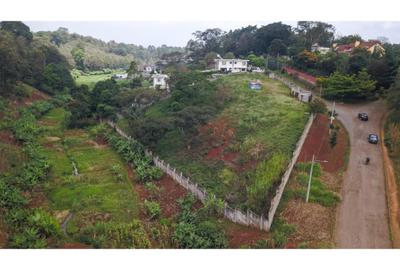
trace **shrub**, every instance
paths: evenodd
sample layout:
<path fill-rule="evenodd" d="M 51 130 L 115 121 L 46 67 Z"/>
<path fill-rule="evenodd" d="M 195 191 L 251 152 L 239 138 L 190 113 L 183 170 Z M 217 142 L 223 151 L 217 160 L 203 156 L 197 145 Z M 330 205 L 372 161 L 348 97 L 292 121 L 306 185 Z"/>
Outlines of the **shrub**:
<path fill-rule="evenodd" d="M 330 137 L 330 144 L 333 149 L 334 145 L 335 147 L 337 143 L 337 131 L 335 130 L 336 131 L 332 131 Z"/>
<path fill-rule="evenodd" d="M 128 140 L 114 134 L 110 133 L 106 135 L 108 141 L 117 152 L 124 158 L 126 162 L 133 163 L 139 180 L 144 182 L 149 180 L 158 179 L 162 177 L 163 173 L 160 169 L 152 165 L 152 159 L 145 155 L 144 147 L 140 143 L 135 140 Z"/>
<path fill-rule="evenodd" d="M 280 180 L 281 175 L 284 170 L 286 164 L 287 158 L 282 154 L 277 153 L 272 156 L 272 157 L 258 165 L 254 177 L 254 181 L 248 188 L 248 204 L 251 209 L 261 214 L 264 211 L 267 204 L 267 199 L 268 193 L 273 186 Z"/>
<path fill-rule="evenodd" d="M 312 113 L 316 113 L 325 114 L 327 112 L 327 108 L 325 104 L 320 98 L 316 97 L 314 97 L 311 103 L 309 103 L 310 112 Z"/>
<path fill-rule="evenodd" d="M 7 208 L 5 209 L 17 208 L 23 206 L 27 201 L 25 197 L 21 194 L 20 190 L 13 186 L 6 183 L 6 179 L 1 177 L 0 182 L 0 208 Z"/>
<path fill-rule="evenodd" d="M 146 213 L 149 217 L 151 220 L 159 217 L 161 213 L 161 209 L 160 204 L 154 201 L 149 201 L 145 200 L 144 205 L 146 212 Z"/>
<path fill-rule="evenodd" d="M 141 222 L 138 220 L 134 220 L 128 223 L 101 222 L 94 224 L 96 225 L 89 226 L 83 229 L 80 235 L 80 240 L 85 243 L 90 244 L 97 248 L 150 248 L 150 242 Z"/>

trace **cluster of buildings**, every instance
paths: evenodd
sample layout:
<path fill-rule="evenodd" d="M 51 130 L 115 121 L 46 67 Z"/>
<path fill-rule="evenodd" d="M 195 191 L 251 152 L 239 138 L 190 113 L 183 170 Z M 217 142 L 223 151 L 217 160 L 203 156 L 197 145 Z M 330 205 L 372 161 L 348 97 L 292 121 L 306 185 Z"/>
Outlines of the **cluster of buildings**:
<path fill-rule="evenodd" d="M 371 40 L 367 41 L 356 41 L 352 43 L 346 44 L 340 44 L 334 43 L 331 48 L 329 47 L 323 47 L 316 43 L 312 45 L 311 50 L 313 52 L 318 52 L 321 54 L 325 54 L 332 51 L 335 52 L 339 53 L 350 54 L 357 48 L 361 48 L 365 49 L 371 54 L 376 53 L 381 56 L 385 55 L 385 50 L 382 44 L 379 40 Z"/>

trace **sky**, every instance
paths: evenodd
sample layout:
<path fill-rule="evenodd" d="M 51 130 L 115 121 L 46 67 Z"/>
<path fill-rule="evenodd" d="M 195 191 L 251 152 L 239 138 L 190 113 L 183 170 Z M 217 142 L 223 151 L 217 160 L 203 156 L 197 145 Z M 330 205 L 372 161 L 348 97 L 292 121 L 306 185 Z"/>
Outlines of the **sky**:
<path fill-rule="evenodd" d="M 60 27 L 64 27 L 68 28 L 70 33 L 76 33 L 91 36 L 106 41 L 113 40 L 117 42 L 121 42 L 146 46 L 151 45 L 159 46 L 163 44 L 171 46 L 185 46 L 188 40 L 192 38 L 192 33 L 198 30 L 204 30 L 208 28 L 218 28 L 227 31 L 251 25 L 255 25 L 262 26 L 273 22 L 271 21 L 183 21 L 176 22 L 172 21 L 167 22 L 149 21 L 100 22 L 92 21 L 88 22 L 68 21 L 24 21 L 34 32 L 41 31 L 55 30 Z M 344 35 L 353 34 L 359 34 L 365 39 L 375 39 L 380 36 L 387 37 L 391 43 L 400 43 L 400 22 L 347 22 L 342 21 L 338 22 L 328 22 L 335 26 L 336 30 L 336 34 Z M 296 21 L 284 21 L 282 22 L 294 26 L 296 25 Z"/>

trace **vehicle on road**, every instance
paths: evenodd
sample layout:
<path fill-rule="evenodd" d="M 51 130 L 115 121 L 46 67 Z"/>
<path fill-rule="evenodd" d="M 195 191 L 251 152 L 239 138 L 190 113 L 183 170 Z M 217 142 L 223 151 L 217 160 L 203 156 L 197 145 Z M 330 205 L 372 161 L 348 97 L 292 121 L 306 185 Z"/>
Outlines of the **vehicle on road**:
<path fill-rule="evenodd" d="M 358 118 L 363 121 L 368 121 L 368 114 L 366 113 L 358 113 Z"/>
<path fill-rule="evenodd" d="M 365 164 L 368 165 L 370 161 L 370 158 L 368 156 L 365 161 Z"/>
<path fill-rule="evenodd" d="M 368 142 L 372 144 L 377 144 L 379 140 L 378 137 L 378 135 L 374 134 L 369 134 L 368 138 Z"/>

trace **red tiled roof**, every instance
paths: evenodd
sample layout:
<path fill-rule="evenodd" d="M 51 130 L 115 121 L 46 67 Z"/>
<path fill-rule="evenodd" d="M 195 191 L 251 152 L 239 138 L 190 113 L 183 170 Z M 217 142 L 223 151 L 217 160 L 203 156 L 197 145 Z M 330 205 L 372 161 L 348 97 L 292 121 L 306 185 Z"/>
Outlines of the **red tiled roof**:
<path fill-rule="evenodd" d="M 292 67 L 284 66 L 283 69 L 284 70 L 289 74 L 297 76 L 298 78 L 307 82 L 313 85 L 317 84 L 316 83 L 317 78 L 311 75 L 293 68 Z"/>
<path fill-rule="evenodd" d="M 351 51 L 354 47 L 354 45 L 352 44 L 344 44 L 342 45 L 338 45 L 336 48 L 337 51 L 340 52 L 346 52 Z"/>

